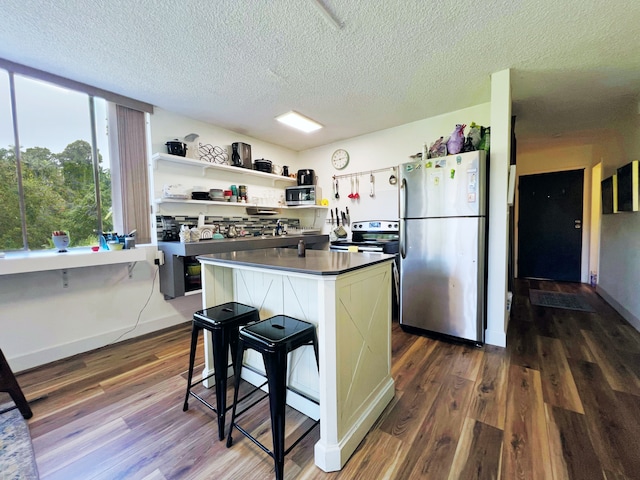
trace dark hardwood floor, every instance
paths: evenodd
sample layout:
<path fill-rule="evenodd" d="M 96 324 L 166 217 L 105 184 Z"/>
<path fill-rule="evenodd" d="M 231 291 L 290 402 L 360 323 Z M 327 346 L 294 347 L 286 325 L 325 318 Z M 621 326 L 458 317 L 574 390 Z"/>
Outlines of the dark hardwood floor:
<path fill-rule="evenodd" d="M 397 385 L 394 399 L 341 472 L 326 474 L 313 464 L 313 446 L 319 435 L 317 428 L 286 457 L 285 476 L 290 479 L 379 478 L 480 479 L 640 479 L 640 334 L 586 285 L 527 281 L 517 281 L 506 349 L 488 346 L 480 349 L 403 333 L 396 323 L 393 327 L 393 376 Z M 190 325 L 185 325 L 83 354 L 20 374 L 18 379 L 35 413 L 29 423 L 41 479 L 273 479 L 272 460 L 250 442 L 237 434 L 232 449 L 218 441 L 213 414 L 193 399 L 187 412 L 181 411 L 186 385 Z M 577 293 L 586 297 L 597 313 L 530 306 L 528 288 Z M 246 424 L 264 439 L 269 435 L 267 402 L 247 413 Z M 287 419 L 289 431 L 304 429 L 305 417 L 290 409 Z M 201 348 L 196 362 L 202 365 Z"/>

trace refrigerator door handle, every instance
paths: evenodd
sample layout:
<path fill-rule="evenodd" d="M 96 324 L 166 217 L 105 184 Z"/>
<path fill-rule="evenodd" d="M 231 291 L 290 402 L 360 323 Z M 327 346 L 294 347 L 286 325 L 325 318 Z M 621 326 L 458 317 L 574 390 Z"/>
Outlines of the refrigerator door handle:
<path fill-rule="evenodd" d="M 399 216 L 401 219 L 406 217 L 406 209 L 407 187 L 407 183 L 405 178 L 403 178 L 400 185 L 400 199 L 399 206 L 400 214 Z"/>
<path fill-rule="evenodd" d="M 400 189 L 400 200 L 399 205 L 400 213 L 399 217 L 400 221 L 400 252 L 402 259 L 406 258 L 406 252 L 405 248 L 406 238 L 406 223 L 405 219 L 407 191 L 407 183 L 404 177 L 401 182 Z"/>

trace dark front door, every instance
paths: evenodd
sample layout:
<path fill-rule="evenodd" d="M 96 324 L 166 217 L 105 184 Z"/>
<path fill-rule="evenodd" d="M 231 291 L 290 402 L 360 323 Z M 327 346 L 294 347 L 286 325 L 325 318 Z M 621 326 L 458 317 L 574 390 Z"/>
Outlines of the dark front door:
<path fill-rule="evenodd" d="M 582 227 L 584 170 L 569 171 L 521 176 L 519 183 L 518 259 L 518 277 L 541 278 L 554 280 L 580 282 L 581 268 Z"/>

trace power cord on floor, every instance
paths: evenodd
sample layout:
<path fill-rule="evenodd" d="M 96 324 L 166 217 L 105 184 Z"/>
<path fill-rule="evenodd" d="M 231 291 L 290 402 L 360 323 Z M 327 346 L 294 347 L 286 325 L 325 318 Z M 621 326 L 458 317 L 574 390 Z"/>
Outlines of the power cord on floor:
<path fill-rule="evenodd" d="M 137 319 L 133 327 L 123 333 L 117 338 L 112 342 L 107 345 L 110 345 L 116 343 L 123 337 L 129 333 L 135 330 L 139 324 L 141 316 L 143 312 L 149 303 L 154 291 L 155 283 L 159 270 L 159 266 L 157 266 L 153 277 L 152 282 L 151 290 L 147 299 L 145 303 L 141 309 L 138 314 Z"/>

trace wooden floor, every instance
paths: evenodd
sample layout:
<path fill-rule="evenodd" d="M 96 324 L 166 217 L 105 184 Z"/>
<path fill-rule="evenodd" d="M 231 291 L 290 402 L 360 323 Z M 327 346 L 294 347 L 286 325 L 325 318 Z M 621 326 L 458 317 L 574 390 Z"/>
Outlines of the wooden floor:
<path fill-rule="evenodd" d="M 319 436 L 318 427 L 286 457 L 285 478 L 316 479 L 351 478 L 508 479 L 640 479 L 640 335 L 586 285 L 518 281 L 508 334 L 508 348 L 462 346 L 404 333 L 393 324 L 393 373 L 397 395 L 341 472 L 326 474 L 313 464 L 313 445 Z M 272 461 L 246 438 L 236 435 L 232 449 L 217 440 L 213 414 L 193 399 L 187 412 L 182 411 L 188 353 L 190 326 L 186 325 L 51 364 L 22 374 L 17 378 L 29 400 L 45 397 L 32 403 L 34 415 L 29 424 L 42 479 L 272 479 Z M 528 287 L 583 294 L 598 313 L 530 306 Z M 257 434 L 267 437 L 270 429 L 266 404 L 249 412 L 245 420 Z M 292 410 L 287 414 L 290 429 L 304 428 L 304 417 Z"/>

